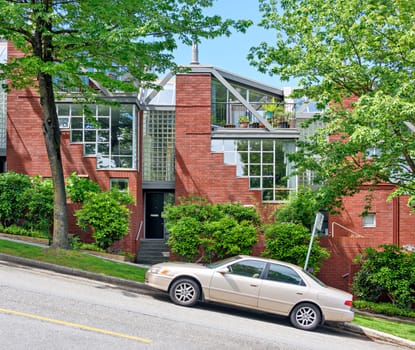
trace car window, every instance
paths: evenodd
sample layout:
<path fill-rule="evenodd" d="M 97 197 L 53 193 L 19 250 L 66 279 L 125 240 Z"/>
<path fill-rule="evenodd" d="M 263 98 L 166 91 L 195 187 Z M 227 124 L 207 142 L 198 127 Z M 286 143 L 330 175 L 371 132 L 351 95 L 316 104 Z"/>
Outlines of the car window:
<path fill-rule="evenodd" d="M 232 274 L 244 276 L 258 278 L 261 276 L 263 270 L 264 270 L 266 263 L 261 261 L 249 260 L 239 262 L 235 263 L 228 266 L 229 272 L 230 273 Z"/>
<path fill-rule="evenodd" d="M 305 285 L 302 279 L 301 278 L 292 268 L 285 266 L 277 264 L 270 264 L 270 265 L 266 278 L 268 280 L 299 285 Z"/>

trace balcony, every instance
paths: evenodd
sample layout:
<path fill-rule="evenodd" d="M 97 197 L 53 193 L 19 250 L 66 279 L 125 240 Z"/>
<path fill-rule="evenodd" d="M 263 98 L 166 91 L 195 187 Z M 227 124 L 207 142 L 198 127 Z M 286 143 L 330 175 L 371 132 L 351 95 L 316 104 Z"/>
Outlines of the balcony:
<path fill-rule="evenodd" d="M 294 104 L 269 104 L 251 103 L 249 108 L 238 102 L 231 102 L 227 103 L 212 103 L 211 129 L 213 137 L 225 137 L 225 135 L 231 135 L 234 137 L 249 137 L 253 136 L 258 137 L 297 138 L 298 136 L 297 123 Z"/>

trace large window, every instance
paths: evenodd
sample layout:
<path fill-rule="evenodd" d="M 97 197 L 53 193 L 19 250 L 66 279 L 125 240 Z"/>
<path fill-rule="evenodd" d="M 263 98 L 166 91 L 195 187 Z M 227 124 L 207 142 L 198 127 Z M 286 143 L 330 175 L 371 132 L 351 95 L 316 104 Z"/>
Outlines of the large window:
<path fill-rule="evenodd" d="M 262 200 L 266 202 L 275 202 L 287 200 L 290 191 L 295 190 L 296 186 L 295 178 L 289 176 L 292 171 L 292 165 L 288 160 L 288 154 L 295 152 L 295 144 L 293 140 L 273 139 L 250 139 L 240 140 L 218 139 L 212 139 L 211 148 L 212 152 L 219 152 L 224 154 L 224 161 L 226 165 L 236 165 L 236 176 L 249 178 L 250 189 L 262 191 Z"/>
<path fill-rule="evenodd" d="M 119 106 L 93 105 L 85 106 L 78 104 L 57 104 L 58 114 L 61 128 L 68 128 L 70 131 L 70 141 L 73 143 L 79 143 L 83 145 L 84 155 L 97 157 L 97 168 L 121 168 L 136 169 L 136 138 L 137 133 L 136 128 L 136 110 L 135 105 L 129 104 L 123 104 Z"/>

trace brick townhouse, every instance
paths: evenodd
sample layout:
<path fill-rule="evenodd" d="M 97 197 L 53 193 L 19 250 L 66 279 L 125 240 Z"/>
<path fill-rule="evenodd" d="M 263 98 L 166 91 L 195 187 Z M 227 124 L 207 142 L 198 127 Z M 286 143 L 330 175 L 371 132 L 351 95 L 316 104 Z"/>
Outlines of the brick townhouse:
<path fill-rule="evenodd" d="M 289 91 L 276 88 L 211 66 L 199 64 L 196 58 L 188 67 L 189 71 L 174 76 L 170 74 L 160 80 L 162 91 L 141 90 L 139 94 L 119 94 L 110 97 L 120 102 L 118 106 L 89 106 L 100 126 L 89 125 L 81 106 L 67 97 L 58 102 L 58 112 L 61 128 L 63 165 L 65 177 L 75 172 L 96 182 L 105 190 L 115 186 L 126 188 L 135 196 L 135 204 L 131 206 L 130 233 L 119 243 L 118 248 L 136 255 L 138 262 L 149 262 L 161 257 L 167 248 L 164 243 L 167 235 L 161 214 L 165 203 L 173 201 L 181 196 L 195 195 L 207 198 L 212 202 L 235 202 L 256 206 L 263 215 L 285 201 L 289 193 L 308 181 L 307 177 L 295 177 L 285 180 L 284 176 L 290 173 L 292 166 L 287 159 L 287 154 L 295 151 L 295 141 L 311 132 L 318 124 L 302 130 L 300 123 L 317 112 L 313 104 L 306 101 L 294 101 L 287 98 Z M 395 243 L 400 245 L 415 244 L 412 228 L 415 222 L 403 200 L 385 201 L 392 188 L 385 184 L 374 193 L 375 198 L 372 212 L 365 218 L 359 216 L 364 206 L 364 192 L 344 200 L 345 210 L 339 216 L 329 216 L 326 225 L 326 237 L 321 238 L 322 244 L 330 249 L 332 255 L 321 271 L 320 277 L 332 286 L 347 289 L 354 269 L 352 259 L 367 246 L 377 246 L 384 243 Z M 51 176 L 41 128 L 42 118 L 38 95 L 34 89 L 8 92 L 0 91 L 0 171 L 11 170 L 32 175 Z M 277 124 L 266 115 L 267 105 L 284 100 L 286 121 Z M 0 59 L 6 59 L 18 53 L 4 41 L 0 43 Z M 72 215 L 76 205 L 70 205 L 70 232 L 88 239 L 76 226 Z M 255 246 L 255 253 L 259 254 L 263 246 Z M 243 118 L 248 119 L 248 128 L 242 122 Z"/>

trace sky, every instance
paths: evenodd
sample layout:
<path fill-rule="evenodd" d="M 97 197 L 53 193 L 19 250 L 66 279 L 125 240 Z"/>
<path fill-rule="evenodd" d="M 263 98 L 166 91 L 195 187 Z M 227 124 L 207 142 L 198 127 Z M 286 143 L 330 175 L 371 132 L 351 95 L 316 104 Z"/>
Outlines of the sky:
<path fill-rule="evenodd" d="M 202 41 L 198 46 L 199 56 L 199 63 L 204 64 L 211 65 L 260 82 L 280 88 L 287 86 L 295 86 L 295 81 L 283 82 L 280 81 L 278 76 L 271 76 L 258 72 L 255 67 L 251 66 L 246 58 L 251 47 L 259 45 L 260 42 L 265 41 L 272 44 L 275 40 L 275 32 L 265 30 L 256 25 L 261 19 L 257 0 L 215 0 L 212 8 L 206 11 L 210 14 L 219 14 L 222 18 L 241 19 L 250 19 L 255 23 L 244 33 L 234 33 L 229 37 L 221 37 Z M 181 44 L 175 52 L 176 63 L 181 64 L 189 64 L 192 59 L 192 48 Z"/>

